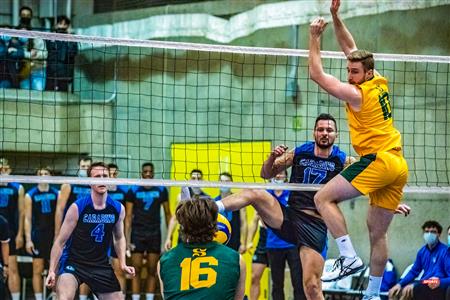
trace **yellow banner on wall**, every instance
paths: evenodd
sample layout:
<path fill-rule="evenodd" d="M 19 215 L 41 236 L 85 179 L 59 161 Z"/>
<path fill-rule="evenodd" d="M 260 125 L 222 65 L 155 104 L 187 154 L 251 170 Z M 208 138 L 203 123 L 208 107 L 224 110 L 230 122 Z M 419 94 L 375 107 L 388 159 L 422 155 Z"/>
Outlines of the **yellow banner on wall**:
<path fill-rule="evenodd" d="M 191 144 L 172 144 L 171 151 L 172 166 L 171 167 L 171 179 L 178 180 L 190 180 L 190 172 L 194 169 L 200 169 L 203 173 L 203 180 L 214 181 L 218 181 L 220 172 L 229 172 L 233 177 L 233 181 L 238 182 L 264 182 L 264 179 L 259 176 L 262 164 L 270 153 L 271 149 L 271 142 L 260 141 L 262 142 L 209 143 Z M 243 255 L 247 265 L 246 294 L 250 295 L 251 273 L 252 249 Z M 261 280 L 261 290 L 259 299 L 268 299 L 269 293 L 269 285 L 268 272 L 265 271 Z M 170 190 L 170 203 L 172 212 L 174 212 L 177 202 L 177 196 L 180 191 L 180 187 L 172 187 Z M 218 188 L 205 188 L 202 190 L 214 198 L 221 193 Z M 250 224 L 254 216 L 254 209 L 251 207 L 247 207 L 247 223 Z M 259 233 L 256 234 L 253 244 L 256 246 L 259 238 Z M 178 231 L 176 231 L 173 238 L 174 245 L 177 241 Z M 238 190 L 232 190 L 234 193 Z"/>

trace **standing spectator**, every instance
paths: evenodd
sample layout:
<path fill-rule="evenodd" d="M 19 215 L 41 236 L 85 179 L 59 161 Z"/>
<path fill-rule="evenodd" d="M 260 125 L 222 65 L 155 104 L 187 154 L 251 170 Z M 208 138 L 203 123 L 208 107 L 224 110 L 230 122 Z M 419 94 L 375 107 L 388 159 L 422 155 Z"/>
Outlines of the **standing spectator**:
<path fill-rule="evenodd" d="M 20 300 L 20 284 L 21 280 L 18 269 L 17 256 L 18 252 L 17 250 L 22 248 L 24 243 L 23 235 L 24 231 L 24 194 L 25 194 L 23 186 L 17 183 L 5 183 L 0 185 L 0 216 L 2 216 L 8 221 L 9 227 L 9 262 L 5 263 L 9 266 L 8 274 L 9 273 L 8 285 L 12 300 Z M 0 174 L 6 176 L 10 174 L 12 170 L 7 159 L 3 158 L 0 158 Z"/>
<path fill-rule="evenodd" d="M 419 282 L 414 282 L 415 278 L 424 270 L 424 273 L 421 280 L 429 279 L 438 275 L 441 261 L 444 257 L 448 247 L 440 241 L 439 238 L 442 231 L 442 227 L 437 221 L 427 221 L 422 225 L 423 235 L 426 244 L 421 248 L 419 250 L 417 254 L 416 259 L 411 269 L 404 278 L 399 281 L 395 286 L 390 289 L 389 294 L 390 298 L 397 299 L 393 297 L 401 296 L 399 297 L 404 300 L 413 299 L 415 291 L 422 284 Z"/>
<path fill-rule="evenodd" d="M 13 79 L 17 76 L 14 75 L 15 71 L 15 66 L 12 60 L 10 59 L 8 50 L 11 40 L 11 36 L 2 35 L 0 38 L 0 88 L 8 88 L 12 87 Z M 0 27 L 7 28 L 8 26 L 1 25 Z"/>
<path fill-rule="evenodd" d="M 51 243 L 54 239 L 55 215 L 59 191 L 51 186 L 47 183 L 39 183 L 38 185 L 28 190 L 25 196 L 25 225 L 26 247 L 27 252 L 33 256 L 33 273 L 32 282 L 36 300 L 43 300 L 43 279 L 42 275 L 44 270 L 45 264 L 50 259 Z M 48 167 L 43 167 L 38 169 L 37 176 L 52 176 L 52 170 Z"/>
<path fill-rule="evenodd" d="M 233 212 L 229 211 L 225 212 L 224 216 L 230 221 L 231 229 L 231 236 L 227 246 L 242 254 L 246 251 L 246 243 L 248 227 L 247 222 L 247 218 L 246 209 L 245 207 Z M 220 194 L 213 200 L 218 201 L 232 194 L 230 187 L 221 187 L 220 190 Z M 231 173 L 224 172 L 219 175 L 219 181 L 224 182 L 231 182 L 233 181 Z"/>
<path fill-rule="evenodd" d="M 178 222 L 175 215 L 172 215 L 170 220 L 168 224 L 167 236 L 164 245 L 164 249 L 167 251 L 172 248 L 172 240 L 173 234 L 178 224 Z M 199 196 L 196 198 L 203 199 L 212 198 L 207 194 L 199 187 L 189 187 L 188 190 L 190 195 L 194 195 Z M 190 180 L 197 181 L 203 181 L 203 172 L 198 169 L 193 169 L 190 173 Z M 181 199 L 182 191 L 177 197 L 177 203 L 183 200 Z M 181 237 L 182 236 L 178 235 L 178 243 L 182 242 L 181 241 Z"/>
<path fill-rule="evenodd" d="M 166 188 L 161 186 L 133 186 L 127 194 L 126 204 L 125 233 L 127 245 L 127 250 L 131 250 L 131 256 L 132 264 L 136 271 L 136 275 L 132 280 L 132 300 L 139 300 L 141 291 L 141 272 L 145 258 L 147 261 L 147 277 L 145 291 L 147 300 L 153 300 L 156 287 L 156 269 L 161 251 L 161 220 L 160 213 L 162 205 L 164 210 L 166 223 L 167 225 L 171 217 L 170 208 L 168 200 L 168 192 Z M 154 164 L 147 162 L 141 166 L 141 177 L 144 179 L 153 179 L 154 175 Z"/>
<path fill-rule="evenodd" d="M 17 70 L 19 75 L 15 82 L 20 80 L 19 87 L 23 89 L 30 89 L 42 91 L 45 87 L 45 82 L 46 76 L 45 72 L 46 64 L 46 59 L 48 54 L 44 40 L 40 39 L 15 38 L 11 40 L 10 47 L 8 48 L 8 52 L 11 58 L 15 60 Z M 20 23 L 17 29 L 31 30 L 32 9 L 28 7 L 24 6 L 20 9 Z"/>
<path fill-rule="evenodd" d="M 73 82 L 75 58 L 78 52 L 78 47 L 77 43 L 62 41 L 54 41 L 46 40 L 46 47 L 48 52 L 47 63 L 47 69 L 46 90 L 62 91 L 66 92 L 69 91 L 69 85 Z M 56 31 L 57 33 L 68 34 L 71 22 L 67 16 L 58 16 L 57 20 Z"/>

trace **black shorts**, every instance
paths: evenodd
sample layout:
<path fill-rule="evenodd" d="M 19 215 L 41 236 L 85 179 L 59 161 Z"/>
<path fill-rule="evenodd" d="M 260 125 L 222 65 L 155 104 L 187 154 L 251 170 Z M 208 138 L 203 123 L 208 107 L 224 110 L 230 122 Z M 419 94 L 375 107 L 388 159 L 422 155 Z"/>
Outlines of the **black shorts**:
<path fill-rule="evenodd" d="M 37 231 L 32 233 L 32 240 L 34 245 L 35 251 L 34 255 L 32 256 L 35 258 L 41 258 L 47 260 L 51 259 L 50 258 L 51 247 L 52 247 L 54 236 L 54 230 L 50 230 L 48 231 Z"/>
<path fill-rule="evenodd" d="M 252 257 L 252 263 L 255 263 L 264 264 L 267 266 L 269 266 L 269 262 L 267 252 L 264 250 L 257 248 L 254 253 Z"/>
<path fill-rule="evenodd" d="M 275 229 L 269 226 L 275 234 L 284 240 L 299 247 L 304 246 L 311 248 L 321 254 L 326 247 L 327 239 L 327 228 L 323 220 L 300 211 L 295 211 L 291 208 L 280 205 L 283 213 L 283 221 L 281 229 Z"/>
<path fill-rule="evenodd" d="M 73 274 L 77 280 L 79 285 L 86 283 L 95 295 L 106 293 L 111 293 L 121 291 L 120 285 L 117 279 L 111 266 L 110 265 L 100 266 L 91 266 L 81 265 L 69 260 L 61 263 L 60 268 L 58 275 L 61 275 L 67 273 Z"/>
<path fill-rule="evenodd" d="M 158 231 L 145 235 L 140 235 L 132 234 L 131 237 L 131 242 L 135 247 L 133 251 L 132 249 L 132 253 L 151 253 L 160 254 L 161 252 L 161 233 L 162 232 Z"/>

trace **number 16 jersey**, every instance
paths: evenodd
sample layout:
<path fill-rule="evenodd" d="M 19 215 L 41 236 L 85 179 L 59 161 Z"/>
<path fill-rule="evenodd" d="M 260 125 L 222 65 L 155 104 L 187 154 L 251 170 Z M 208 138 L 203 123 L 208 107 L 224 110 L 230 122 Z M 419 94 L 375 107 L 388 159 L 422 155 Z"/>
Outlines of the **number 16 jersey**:
<path fill-rule="evenodd" d="M 192 244 L 180 243 L 173 249 L 163 255 L 160 260 L 160 275 L 164 288 L 164 299 L 168 300 L 181 299 L 190 299 L 194 300 L 207 299 L 234 299 L 240 275 L 239 254 L 235 251 L 221 244 L 214 242 L 199 244 Z"/>

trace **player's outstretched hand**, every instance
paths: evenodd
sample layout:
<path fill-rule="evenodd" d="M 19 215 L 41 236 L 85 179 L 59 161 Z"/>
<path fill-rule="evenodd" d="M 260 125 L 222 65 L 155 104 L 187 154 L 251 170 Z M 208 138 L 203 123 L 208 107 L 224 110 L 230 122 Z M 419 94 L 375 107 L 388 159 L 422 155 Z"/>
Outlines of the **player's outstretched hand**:
<path fill-rule="evenodd" d="M 277 146 L 276 146 L 272 152 L 272 156 L 277 157 L 281 156 L 282 155 L 287 151 L 288 147 L 282 144 Z"/>
<path fill-rule="evenodd" d="M 399 204 L 397 207 L 396 211 L 395 209 L 395 214 L 402 214 L 406 217 L 410 214 L 411 210 L 411 209 L 408 205 L 404 204 Z"/>
<path fill-rule="evenodd" d="M 129 266 L 125 265 L 126 266 L 122 266 L 122 271 L 129 275 L 133 277 L 135 276 L 135 271 L 134 267 Z"/>
<path fill-rule="evenodd" d="M 50 271 L 49 272 L 47 276 L 46 281 L 45 283 L 47 287 L 51 289 L 52 288 L 55 286 L 56 280 L 56 276 L 54 272 Z"/>
<path fill-rule="evenodd" d="M 325 28 L 327 24 L 324 19 L 323 17 L 318 17 L 312 21 L 310 25 L 310 33 L 313 38 L 317 38 L 320 37 Z"/>
<path fill-rule="evenodd" d="M 340 5 L 340 0 L 332 0 L 330 8 L 330 11 L 332 15 L 337 15 Z"/>

